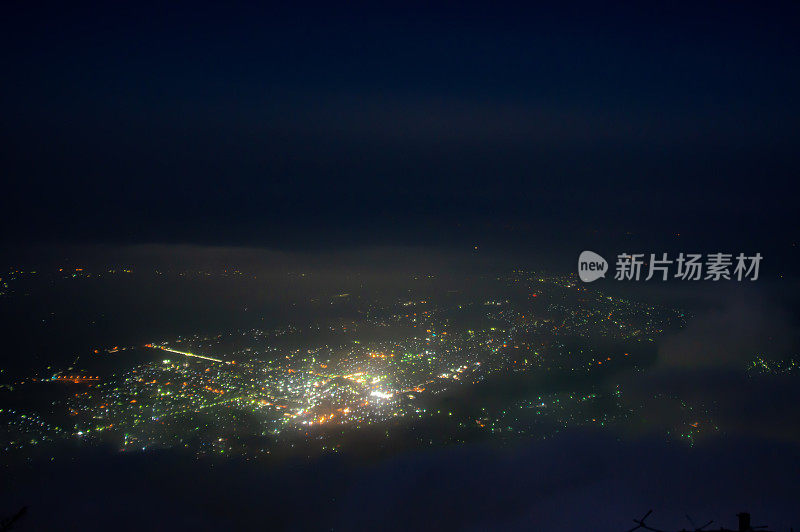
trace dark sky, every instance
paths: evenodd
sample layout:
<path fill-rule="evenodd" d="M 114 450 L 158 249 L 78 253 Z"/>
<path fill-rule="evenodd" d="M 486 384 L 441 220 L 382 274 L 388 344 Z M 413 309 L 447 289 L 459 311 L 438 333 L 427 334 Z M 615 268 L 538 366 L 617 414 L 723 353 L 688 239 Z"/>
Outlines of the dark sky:
<path fill-rule="evenodd" d="M 682 6 L 538 6 L 524 10 L 453 5 L 443 9 L 416 7 L 340 10 L 305 4 L 295 9 L 187 3 L 49 7 L 19 1 L 3 7 L 0 47 L 3 81 L 0 85 L 0 164 L 4 177 L 0 217 L 3 243 L 13 248 L 33 243 L 180 243 L 308 248 L 349 245 L 494 245 L 507 248 L 567 241 L 579 246 L 591 235 L 603 235 L 612 244 L 628 232 L 644 235 L 643 242 L 662 242 L 679 232 L 696 246 L 734 246 L 733 252 L 792 245 L 797 241 L 796 205 L 799 160 L 800 7 L 746 3 L 691 4 Z"/>

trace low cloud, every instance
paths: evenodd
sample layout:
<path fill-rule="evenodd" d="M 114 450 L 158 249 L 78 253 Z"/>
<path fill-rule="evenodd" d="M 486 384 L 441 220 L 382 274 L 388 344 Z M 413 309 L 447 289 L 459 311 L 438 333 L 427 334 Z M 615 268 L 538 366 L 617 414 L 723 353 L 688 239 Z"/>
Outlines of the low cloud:
<path fill-rule="evenodd" d="M 741 369 L 756 354 L 770 358 L 778 358 L 788 355 L 796 343 L 795 334 L 788 314 L 781 304 L 754 290 L 746 290 L 723 296 L 713 307 L 700 311 L 691 319 L 686 328 L 665 338 L 659 349 L 659 368 L 665 369 L 678 368 L 702 368 L 717 367 Z"/>

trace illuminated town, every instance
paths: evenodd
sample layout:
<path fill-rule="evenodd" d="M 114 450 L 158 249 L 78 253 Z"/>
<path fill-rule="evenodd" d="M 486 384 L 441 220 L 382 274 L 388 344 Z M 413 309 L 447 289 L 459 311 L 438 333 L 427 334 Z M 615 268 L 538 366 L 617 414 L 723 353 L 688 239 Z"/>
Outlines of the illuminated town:
<path fill-rule="evenodd" d="M 3 386 L 8 396 L 43 393 L 53 400 L 40 408 L 2 408 L 4 456 L 57 455 L 56 445 L 107 445 L 124 452 L 141 452 L 153 449 L 178 449 L 197 454 L 226 454 L 254 458 L 275 455 L 338 452 L 367 443 L 374 452 L 405 447 L 446 445 L 488 438 L 506 442 L 519 438 L 546 438 L 568 427 L 624 428 L 640 424 L 641 404 L 627 399 L 625 387 L 605 378 L 622 369 L 641 373 L 653 362 L 653 344 L 665 331 L 683 328 L 687 318 L 680 309 L 651 306 L 607 295 L 579 284 L 570 276 L 553 276 L 521 271 L 492 280 L 502 298 L 468 302 L 456 294 L 437 303 L 426 298 L 359 304 L 359 319 L 332 318 L 323 324 L 234 331 L 208 336 L 161 338 L 141 346 L 114 346 L 94 349 L 89 358 L 115 357 L 117 369 L 136 353 L 148 360 L 105 375 L 92 374 L 77 365 Z M 663 428 L 663 436 L 691 443 L 702 434 L 719 430 L 705 406 L 688 404 L 679 397 L 662 396 L 653 398 L 679 413 L 677 426 Z M 347 293 L 333 296 L 331 305 L 354 297 Z"/>

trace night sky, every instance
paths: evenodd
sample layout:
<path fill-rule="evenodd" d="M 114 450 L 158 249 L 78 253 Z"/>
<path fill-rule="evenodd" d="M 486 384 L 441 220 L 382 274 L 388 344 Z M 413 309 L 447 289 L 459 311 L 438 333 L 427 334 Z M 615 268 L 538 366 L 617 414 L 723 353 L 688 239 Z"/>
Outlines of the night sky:
<path fill-rule="evenodd" d="M 2 241 L 9 246 L 56 243 L 181 243 L 310 249 L 370 245 L 484 246 L 515 250 L 567 243 L 571 256 L 591 238 L 617 245 L 629 231 L 651 246 L 668 244 L 677 233 L 696 246 L 780 250 L 797 242 L 796 208 L 800 77 L 800 7 L 721 3 L 652 8 L 645 6 L 540 5 L 524 9 L 453 4 L 441 9 L 417 7 L 338 9 L 307 4 L 296 9 L 206 4 L 55 6 L 18 2 L 3 6 L 0 48 L 4 82 L 0 86 L 0 164 L 4 173 L 1 211 Z"/>

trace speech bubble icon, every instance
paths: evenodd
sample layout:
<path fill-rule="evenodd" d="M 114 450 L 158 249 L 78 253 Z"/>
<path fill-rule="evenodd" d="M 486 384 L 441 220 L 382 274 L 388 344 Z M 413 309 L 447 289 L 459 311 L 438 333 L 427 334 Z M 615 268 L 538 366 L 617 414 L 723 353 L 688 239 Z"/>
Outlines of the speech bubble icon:
<path fill-rule="evenodd" d="M 599 278 L 604 277 L 608 267 L 607 261 L 597 253 L 588 250 L 582 252 L 579 257 L 578 264 L 578 271 L 579 277 L 582 281 L 587 283 L 592 282 Z"/>

